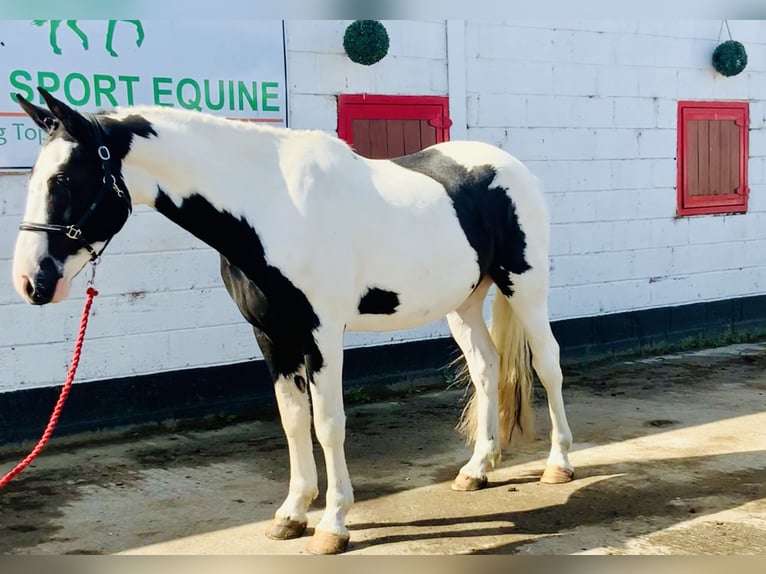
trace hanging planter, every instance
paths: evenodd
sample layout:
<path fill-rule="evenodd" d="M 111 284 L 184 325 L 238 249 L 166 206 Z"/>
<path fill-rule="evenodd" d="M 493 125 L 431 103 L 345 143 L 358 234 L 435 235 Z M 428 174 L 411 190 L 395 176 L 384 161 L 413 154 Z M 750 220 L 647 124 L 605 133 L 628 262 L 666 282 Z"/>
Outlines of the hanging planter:
<path fill-rule="evenodd" d="M 386 56 L 389 48 L 389 36 L 383 24 L 375 20 L 357 20 L 348 26 L 345 32 L 343 42 L 344 49 L 348 57 L 354 62 L 368 66 L 376 63 Z"/>
<path fill-rule="evenodd" d="M 745 68 L 747 64 L 747 54 L 743 44 L 734 40 L 728 40 L 718 45 L 714 51 L 712 57 L 713 67 L 721 74 L 725 76 L 734 76 L 742 72 Z"/>
<path fill-rule="evenodd" d="M 743 44 L 732 39 L 728 24 L 728 21 L 724 21 L 729 36 L 729 40 L 723 42 L 718 45 L 714 51 L 712 57 L 712 63 L 715 70 L 721 74 L 728 77 L 737 75 L 745 69 L 748 61 L 746 50 Z"/>

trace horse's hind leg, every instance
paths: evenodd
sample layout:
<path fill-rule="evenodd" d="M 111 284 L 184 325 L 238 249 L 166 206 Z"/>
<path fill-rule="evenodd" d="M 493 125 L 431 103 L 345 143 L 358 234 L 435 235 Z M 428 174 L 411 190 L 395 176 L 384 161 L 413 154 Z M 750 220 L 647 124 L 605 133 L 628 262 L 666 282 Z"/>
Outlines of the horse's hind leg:
<path fill-rule="evenodd" d="M 139 48 L 141 46 L 144 40 L 145 34 L 144 36 L 144 31 L 141 20 L 125 20 L 125 22 L 131 23 L 136 26 L 137 37 L 136 44 Z"/>
<path fill-rule="evenodd" d="M 447 315 L 448 325 L 454 338 L 464 355 L 471 380 L 475 388 L 476 420 L 469 423 L 476 429 L 476 435 L 473 454 L 469 461 L 461 468 L 458 475 L 451 485 L 451 489 L 461 491 L 481 489 L 487 482 L 487 471 L 499 461 L 501 454 L 501 443 L 499 433 L 498 389 L 499 367 L 499 356 L 483 317 L 482 308 L 483 302 L 491 282 L 484 282 L 461 307 Z"/>
<path fill-rule="evenodd" d="M 514 312 L 522 322 L 533 357 L 533 366 L 546 391 L 551 422 L 551 449 L 541 481 L 548 483 L 561 483 L 571 481 L 575 473 L 568 457 L 572 442 L 572 434 L 567 421 L 562 392 L 563 378 L 559 360 L 559 347 L 550 327 L 547 304 L 547 277 L 536 275 L 533 271 L 519 277 L 515 282 L 514 293 L 510 300 Z"/>

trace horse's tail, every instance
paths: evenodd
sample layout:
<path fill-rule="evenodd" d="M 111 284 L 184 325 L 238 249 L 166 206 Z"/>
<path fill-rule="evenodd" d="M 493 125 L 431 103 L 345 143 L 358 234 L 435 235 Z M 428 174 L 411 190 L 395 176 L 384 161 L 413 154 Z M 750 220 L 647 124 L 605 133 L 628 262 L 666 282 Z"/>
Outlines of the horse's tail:
<path fill-rule="evenodd" d="M 531 356 L 524 329 L 518 317 L 513 311 L 510 301 L 498 291 L 493 303 L 490 333 L 499 355 L 499 387 L 498 392 L 500 439 L 500 448 L 507 447 L 514 435 L 522 438 L 529 438 L 533 436 L 532 390 L 532 373 Z M 478 423 L 478 407 L 475 391 L 463 410 L 457 429 L 470 442 L 475 442 Z"/>

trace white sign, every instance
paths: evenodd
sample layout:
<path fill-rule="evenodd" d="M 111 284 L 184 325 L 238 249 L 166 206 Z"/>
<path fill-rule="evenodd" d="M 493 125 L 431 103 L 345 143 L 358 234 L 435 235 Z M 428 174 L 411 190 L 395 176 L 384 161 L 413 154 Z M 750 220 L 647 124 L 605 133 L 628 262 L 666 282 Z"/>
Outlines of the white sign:
<path fill-rule="evenodd" d="M 16 92 L 35 103 L 44 104 L 36 89 L 40 85 L 76 109 L 92 112 L 121 106 L 144 104 L 177 107 L 276 125 L 286 125 L 286 78 L 282 21 L 96 20 L 0 20 L 0 169 L 24 169 L 32 166 L 44 134 L 21 110 L 15 100 Z"/>

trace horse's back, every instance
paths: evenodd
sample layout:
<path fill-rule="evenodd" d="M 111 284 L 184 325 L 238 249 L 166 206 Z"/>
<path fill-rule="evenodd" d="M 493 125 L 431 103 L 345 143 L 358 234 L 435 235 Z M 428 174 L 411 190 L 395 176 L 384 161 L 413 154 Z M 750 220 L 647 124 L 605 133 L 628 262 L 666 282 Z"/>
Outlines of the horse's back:
<path fill-rule="evenodd" d="M 524 163 L 503 149 L 484 142 L 459 140 L 438 143 L 419 152 L 392 160 L 401 165 L 430 175 L 441 180 L 442 185 L 462 186 L 465 193 L 479 192 L 487 186 L 502 189 L 510 199 L 518 224 L 534 245 L 539 257 L 547 257 L 549 238 L 549 217 L 547 205 L 538 179 Z M 474 209 L 489 209 L 484 205 L 474 205 Z M 450 178 L 463 179 L 457 182 L 444 181 Z"/>
<path fill-rule="evenodd" d="M 496 174 L 493 184 L 505 188 L 511 196 L 515 202 L 530 201 L 537 203 L 544 203 L 539 181 L 527 166 L 516 157 L 508 152 L 496 146 L 484 142 L 459 140 L 439 143 L 423 150 L 434 150 L 449 157 L 469 170 L 479 167 L 486 166 L 492 167 Z"/>

